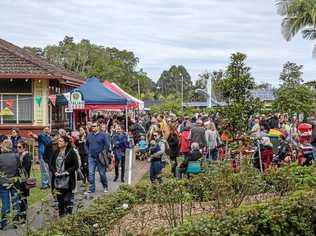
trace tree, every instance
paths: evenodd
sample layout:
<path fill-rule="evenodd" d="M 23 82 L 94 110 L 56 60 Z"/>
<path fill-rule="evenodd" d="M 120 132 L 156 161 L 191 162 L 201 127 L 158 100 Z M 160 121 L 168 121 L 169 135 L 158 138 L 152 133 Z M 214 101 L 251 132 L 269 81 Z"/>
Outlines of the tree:
<path fill-rule="evenodd" d="M 299 32 L 301 31 L 304 39 L 311 40 L 316 40 L 316 0 L 277 0 L 277 6 L 279 15 L 283 16 L 282 25 L 282 33 L 286 40 L 289 41 Z M 313 56 L 316 57 L 316 45 L 313 51 Z"/>
<path fill-rule="evenodd" d="M 287 62 L 284 66 L 282 71 L 280 75 L 280 80 L 282 83 L 280 87 L 276 93 L 276 99 L 273 104 L 275 111 L 288 113 L 290 115 L 302 112 L 306 114 L 310 114 L 313 110 L 315 108 L 314 104 L 315 100 L 315 92 L 310 88 L 303 84 L 302 74 L 303 76 L 302 67 L 304 66 L 295 64 L 296 63 Z"/>
<path fill-rule="evenodd" d="M 88 39 L 83 39 L 78 43 L 74 42 L 73 37 L 65 36 L 65 38 L 56 45 L 48 45 L 42 50 L 38 48 L 25 48 L 31 53 L 43 56 L 51 62 L 62 66 L 68 70 L 76 72 L 80 74 L 84 77 L 97 76 L 99 79 L 117 83 L 126 91 L 137 97 L 138 97 L 138 83 L 139 81 L 142 96 L 147 98 L 152 96 L 152 92 L 155 86 L 155 84 L 142 69 L 137 69 L 139 58 L 136 57 L 133 52 L 125 50 L 120 50 L 116 48 L 105 47 L 93 44 Z"/>
<path fill-rule="evenodd" d="M 247 121 L 250 115 L 252 115 L 259 111 L 260 111 L 262 105 L 258 98 L 257 100 L 251 96 L 250 90 L 254 88 L 255 84 L 254 79 L 250 73 L 250 67 L 246 66 L 246 62 L 247 56 L 244 54 L 238 52 L 231 55 L 231 61 L 224 74 L 224 78 L 220 80 L 219 85 L 218 85 L 222 93 L 223 98 L 227 105 L 224 109 L 224 115 L 228 118 L 229 122 L 233 128 L 234 133 L 245 131 L 247 127 Z"/>
<path fill-rule="evenodd" d="M 182 80 L 183 82 L 183 94 L 185 99 L 189 99 L 191 92 L 192 94 L 192 83 L 190 74 L 189 74 L 184 66 L 180 65 L 178 66 L 174 65 L 172 66 L 171 66 L 169 70 L 167 70 L 163 71 L 157 83 L 158 87 L 160 87 L 160 90 L 163 96 L 167 96 L 171 94 L 175 94 L 177 97 L 181 98 L 182 94 Z"/>

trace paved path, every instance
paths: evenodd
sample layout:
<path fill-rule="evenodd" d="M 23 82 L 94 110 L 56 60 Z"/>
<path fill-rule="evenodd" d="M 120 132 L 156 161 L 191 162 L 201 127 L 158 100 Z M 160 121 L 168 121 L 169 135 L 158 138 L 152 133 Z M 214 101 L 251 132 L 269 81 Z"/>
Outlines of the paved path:
<path fill-rule="evenodd" d="M 52 196 L 49 196 L 47 203 L 37 203 L 30 207 L 28 211 L 28 216 L 29 224 L 32 229 L 38 229 L 42 227 L 49 221 L 53 221 L 58 219 L 58 211 L 53 207 L 53 203 Z M 88 187 L 80 186 L 78 189 L 78 191 L 75 195 L 75 204 L 74 213 L 80 208 L 86 208 L 92 203 L 95 198 L 102 196 L 107 194 L 103 192 L 103 188 L 100 182 L 99 175 L 97 171 L 96 176 L 96 193 L 88 196 L 83 194 Z M 147 161 L 136 161 L 134 157 L 133 158 L 132 184 L 137 183 L 144 175 L 148 170 L 149 165 Z M 109 183 L 109 192 L 116 192 L 120 185 L 127 184 L 128 176 L 128 164 L 129 166 L 128 158 L 126 158 L 126 162 L 125 183 L 119 182 L 121 181 L 113 182 L 114 176 L 114 170 L 107 174 L 108 179 Z M 15 230 L 0 231 L 0 236 L 17 236 L 24 235 L 26 231 L 26 227 L 21 227 Z M 78 183 L 81 185 L 81 182 Z"/>

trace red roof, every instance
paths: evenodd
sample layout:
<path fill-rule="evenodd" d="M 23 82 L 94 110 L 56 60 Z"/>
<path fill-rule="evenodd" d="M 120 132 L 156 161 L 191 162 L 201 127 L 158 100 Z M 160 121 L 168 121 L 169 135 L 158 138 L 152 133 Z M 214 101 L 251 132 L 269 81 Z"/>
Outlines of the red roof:
<path fill-rule="evenodd" d="M 27 51 L 0 38 L 0 78 L 31 78 L 54 79 L 62 79 L 67 80 L 71 83 L 82 84 L 85 80 L 78 74 L 73 72 L 69 72 L 61 66 L 53 64 L 49 62 L 44 58 L 39 56 L 34 55 Z"/>

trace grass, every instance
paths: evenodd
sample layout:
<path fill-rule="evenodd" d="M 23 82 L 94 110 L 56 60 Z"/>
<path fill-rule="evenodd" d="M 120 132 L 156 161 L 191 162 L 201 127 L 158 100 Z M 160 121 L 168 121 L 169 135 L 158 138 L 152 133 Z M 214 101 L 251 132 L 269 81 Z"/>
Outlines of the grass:
<path fill-rule="evenodd" d="M 37 182 L 37 186 L 34 188 L 30 190 L 30 195 L 28 201 L 29 199 L 29 206 L 30 206 L 36 203 L 44 200 L 48 197 L 50 192 L 50 188 L 44 190 L 40 189 L 41 185 L 40 179 L 41 180 L 40 174 L 40 170 L 38 169 L 33 169 L 31 175 L 31 176 L 36 178 Z"/>

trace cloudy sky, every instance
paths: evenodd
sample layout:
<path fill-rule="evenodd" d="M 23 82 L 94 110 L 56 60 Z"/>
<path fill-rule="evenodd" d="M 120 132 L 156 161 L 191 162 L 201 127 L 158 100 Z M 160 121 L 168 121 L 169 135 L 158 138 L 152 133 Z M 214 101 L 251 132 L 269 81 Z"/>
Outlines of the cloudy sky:
<path fill-rule="evenodd" d="M 0 0 L 0 37 L 20 46 L 39 46 L 43 47 L 49 44 L 55 44 L 66 35 L 73 36 L 77 42 L 83 38 L 90 40 L 94 43 L 133 51 L 140 59 L 140 67 L 146 71 L 153 80 L 157 80 L 162 71 L 174 64 L 182 64 L 187 68 L 193 79 L 197 79 L 199 73 L 225 68 L 229 61 L 229 55 L 235 51 L 245 52 L 248 56 L 248 64 L 252 69 L 253 75 L 258 82 L 269 82 L 277 86 L 280 72 L 283 64 L 289 60 L 304 65 L 304 77 L 306 81 L 316 79 L 316 65 L 311 56 L 313 43 L 302 39 L 299 34 L 292 42 L 285 42 L 280 32 L 280 18 L 276 13 L 275 0 Z"/>

